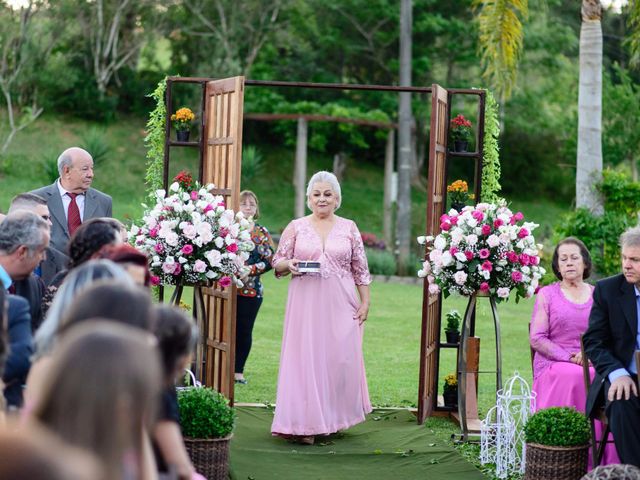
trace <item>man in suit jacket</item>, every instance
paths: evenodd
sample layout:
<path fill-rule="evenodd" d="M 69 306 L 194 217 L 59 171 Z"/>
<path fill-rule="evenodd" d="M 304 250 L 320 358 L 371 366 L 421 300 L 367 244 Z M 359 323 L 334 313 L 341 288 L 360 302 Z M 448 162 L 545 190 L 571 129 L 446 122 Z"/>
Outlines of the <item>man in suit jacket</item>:
<path fill-rule="evenodd" d="M 51 245 L 46 250 L 46 258 L 39 264 L 34 273 L 41 278 L 45 286 L 48 285 L 57 273 L 67 268 L 69 259 L 66 255 Z M 36 214 L 46 221 L 50 228 L 52 226 L 51 215 L 45 199 L 37 195 L 30 193 L 21 193 L 13 198 L 10 205 L 9 214 L 19 210 L 26 210 Z"/>
<path fill-rule="evenodd" d="M 637 380 L 638 367 L 635 363 L 634 353 L 640 346 L 640 227 L 628 229 L 620 238 L 623 273 L 597 282 L 593 296 L 593 304 L 589 321 L 589 326 L 583 338 L 586 354 L 597 371 L 587 399 L 586 411 L 590 416 L 597 407 L 604 405 L 619 456 L 623 463 L 640 466 L 640 401 L 636 384 Z"/>
<path fill-rule="evenodd" d="M 67 252 L 67 245 L 76 228 L 83 222 L 91 218 L 112 216 L 112 200 L 110 196 L 90 187 L 94 177 L 93 168 L 93 159 L 87 151 L 77 147 L 73 147 L 64 151 L 58 159 L 58 168 L 60 176 L 52 185 L 40 188 L 31 192 L 46 199 L 51 215 L 52 224 L 51 233 L 51 243 L 53 247 L 63 252 Z"/>
<path fill-rule="evenodd" d="M 8 407 L 21 408 L 23 401 L 23 389 L 31 364 L 31 357 L 33 353 L 33 340 L 31 328 L 31 319 L 29 313 L 29 306 L 26 300 L 16 295 L 8 295 L 8 336 L 9 352 L 2 377 L 5 384 L 4 394 Z"/>

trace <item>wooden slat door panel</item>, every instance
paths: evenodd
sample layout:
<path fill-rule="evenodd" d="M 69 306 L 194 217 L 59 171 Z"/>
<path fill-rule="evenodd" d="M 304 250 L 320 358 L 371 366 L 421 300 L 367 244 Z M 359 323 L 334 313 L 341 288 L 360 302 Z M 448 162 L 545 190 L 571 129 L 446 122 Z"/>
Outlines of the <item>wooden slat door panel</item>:
<path fill-rule="evenodd" d="M 237 211 L 239 207 L 239 201 L 241 170 L 244 77 L 234 77 L 208 82 L 206 86 L 205 119 L 204 125 L 205 147 L 201 180 L 203 184 L 213 183 L 216 188 L 212 193 L 224 196 L 227 207 Z M 217 283 L 203 291 L 205 307 L 204 325 L 199 326 L 204 337 L 198 352 L 202 355 L 199 364 L 204 366 L 201 381 L 219 391 L 233 402 L 234 385 L 235 335 L 236 303 L 236 286 L 222 288 Z"/>
<path fill-rule="evenodd" d="M 426 235 L 436 236 L 440 229 L 440 217 L 444 213 L 446 201 L 446 169 L 448 110 L 448 91 L 435 83 L 432 88 L 432 104 L 430 124 L 430 135 L 427 198 L 427 218 Z M 418 423 L 422 424 L 426 417 L 430 415 L 437 401 L 437 374 L 438 368 L 441 304 L 441 295 L 429 295 L 426 278 L 424 282 L 423 298 L 421 344 L 419 388 L 418 403 Z"/>

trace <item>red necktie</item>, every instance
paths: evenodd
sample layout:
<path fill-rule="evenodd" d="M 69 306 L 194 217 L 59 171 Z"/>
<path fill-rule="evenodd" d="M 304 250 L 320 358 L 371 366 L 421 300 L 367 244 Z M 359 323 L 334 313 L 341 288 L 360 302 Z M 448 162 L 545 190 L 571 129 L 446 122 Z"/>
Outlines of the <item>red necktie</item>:
<path fill-rule="evenodd" d="M 67 194 L 71 199 L 68 209 L 68 217 L 67 215 L 69 235 L 72 236 L 76 230 L 82 223 L 78 206 L 76 202 L 77 193 L 73 193 L 67 192 Z"/>

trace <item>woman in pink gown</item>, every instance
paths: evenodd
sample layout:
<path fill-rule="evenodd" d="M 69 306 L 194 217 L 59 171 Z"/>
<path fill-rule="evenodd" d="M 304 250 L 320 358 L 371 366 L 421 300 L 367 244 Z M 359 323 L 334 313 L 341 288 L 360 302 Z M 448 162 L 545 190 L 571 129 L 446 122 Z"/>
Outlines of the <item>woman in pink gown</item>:
<path fill-rule="evenodd" d="M 536 393 L 536 410 L 559 406 L 571 406 L 584 413 L 585 409 L 586 399 L 580 343 L 581 336 L 587 328 L 592 302 L 593 287 L 583 281 L 590 276 L 591 264 L 590 254 L 584 243 L 575 238 L 570 237 L 563 240 L 557 245 L 552 258 L 552 267 L 556 276 L 560 281 L 544 287 L 538 292 L 533 312 L 530 331 L 531 346 L 535 352 L 533 364 L 533 389 Z M 606 446 L 602 464 L 620 463 L 614 446 L 612 442 Z M 590 366 L 591 379 L 594 375 L 594 369 Z M 597 424 L 598 436 L 601 428 Z"/>
<path fill-rule="evenodd" d="M 286 308 L 274 420 L 271 428 L 272 434 L 293 439 L 301 443 L 312 444 L 316 435 L 327 435 L 360 423 L 371 410 L 365 373 L 362 349 L 363 329 L 369 307 L 369 284 L 371 280 L 361 236 L 354 222 L 334 214 L 341 201 L 340 187 L 335 176 L 328 172 L 318 172 L 311 178 L 307 190 L 307 203 L 313 214 L 292 221 L 283 232 L 278 249 L 272 261 L 277 276 L 292 274 Z M 299 271 L 298 263 L 303 261 L 320 262 L 320 273 L 304 273 Z"/>

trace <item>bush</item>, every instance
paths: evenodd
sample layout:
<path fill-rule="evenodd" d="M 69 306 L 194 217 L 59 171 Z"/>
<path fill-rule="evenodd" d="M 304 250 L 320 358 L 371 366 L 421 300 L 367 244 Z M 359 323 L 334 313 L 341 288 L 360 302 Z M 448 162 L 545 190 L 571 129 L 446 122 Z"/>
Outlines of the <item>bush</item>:
<path fill-rule="evenodd" d="M 573 236 L 582 240 L 590 251 L 595 269 L 599 275 L 607 276 L 619 273 L 620 265 L 619 237 L 627 228 L 638 225 L 637 213 L 640 209 L 640 183 L 634 182 L 624 173 L 606 169 L 603 173 L 603 181 L 596 186 L 603 196 L 605 212 L 602 216 L 597 217 L 586 209 L 578 209 L 564 216 L 555 228 L 554 238 L 556 242 L 568 236 Z"/>
<path fill-rule="evenodd" d="M 40 156 L 40 164 L 43 176 L 46 182 L 51 183 L 55 182 L 59 178 L 59 174 L 57 162 L 58 157 L 60 153 L 53 150 L 49 150 Z"/>
<path fill-rule="evenodd" d="M 589 442 L 590 434 L 590 428 L 589 423 L 585 415 L 579 412 L 575 408 L 565 407 L 554 407 L 540 410 L 530 417 L 526 423 L 524 429 L 526 442 L 549 446 L 567 447 L 584 445 Z"/>
<path fill-rule="evenodd" d="M 111 148 L 106 138 L 106 132 L 103 128 L 91 127 L 90 129 L 84 132 L 81 136 L 81 147 L 91 154 L 95 167 L 103 163 L 110 152 Z"/>
<path fill-rule="evenodd" d="M 224 396 L 210 388 L 187 388 L 178 392 L 178 399 L 181 428 L 184 437 L 203 439 L 227 437 L 233 431 L 236 415 L 234 409 L 230 407 L 227 400 Z"/>
<path fill-rule="evenodd" d="M 378 275 L 395 275 L 397 269 L 394 255 L 390 252 L 384 250 L 365 248 L 370 273 Z"/>
<path fill-rule="evenodd" d="M 261 173 L 264 165 L 262 153 L 254 146 L 250 146 L 243 148 L 242 157 L 242 182 L 246 184 L 249 183 Z"/>

